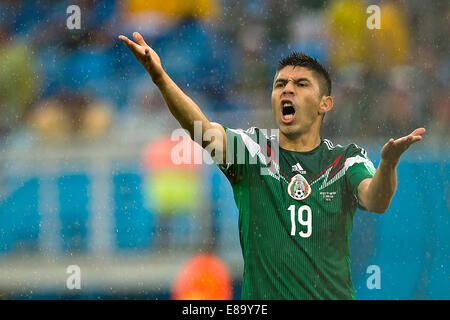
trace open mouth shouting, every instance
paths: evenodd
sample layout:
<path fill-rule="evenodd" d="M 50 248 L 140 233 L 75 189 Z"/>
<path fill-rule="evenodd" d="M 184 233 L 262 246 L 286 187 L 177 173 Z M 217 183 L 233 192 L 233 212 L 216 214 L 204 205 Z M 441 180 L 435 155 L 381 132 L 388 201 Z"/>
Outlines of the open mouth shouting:
<path fill-rule="evenodd" d="M 286 124 L 290 123 L 294 120 L 295 116 L 295 109 L 293 104 L 291 100 L 285 99 L 284 98 L 281 102 L 281 118 L 282 122 Z"/>

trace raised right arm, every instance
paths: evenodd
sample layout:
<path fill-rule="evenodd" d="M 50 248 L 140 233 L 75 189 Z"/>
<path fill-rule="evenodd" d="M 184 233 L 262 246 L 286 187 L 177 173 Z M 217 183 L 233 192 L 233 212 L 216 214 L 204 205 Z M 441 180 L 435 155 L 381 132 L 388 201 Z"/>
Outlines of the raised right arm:
<path fill-rule="evenodd" d="M 202 147 L 204 148 L 211 144 L 208 149 L 222 154 L 222 163 L 225 163 L 226 155 L 226 135 L 225 131 L 221 125 L 217 123 L 211 122 L 207 119 L 198 106 L 190 97 L 186 95 L 166 73 L 163 68 L 159 57 L 153 49 L 147 45 L 142 36 L 137 32 L 133 33 L 134 42 L 124 36 L 119 36 L 119 39 L 123 41 L 149 74 L 153 81 L 160 91 L 170 111 L 180 124 L 182 128 L 186 129 L 189 133 L 192 139 L 194 139 L 194 122 L 198 121 L 201 122 L 202 134 L 203 138 L 205 131 L 214 129 L 220 132 L 221 139 L 215 139 L 211 142 L 202 140 Z"/>

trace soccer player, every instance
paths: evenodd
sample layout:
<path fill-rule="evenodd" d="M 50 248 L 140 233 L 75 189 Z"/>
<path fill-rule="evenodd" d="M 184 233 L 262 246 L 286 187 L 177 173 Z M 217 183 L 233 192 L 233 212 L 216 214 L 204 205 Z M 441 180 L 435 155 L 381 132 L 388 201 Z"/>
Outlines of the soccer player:
<path fill-rule="evenodd" d="M 355 295 L 350 272 L 350 239 L 353 217 L 357 207 L 376 213 L 383 213 L 387 210 L 396 187 L 396 167 L 403 152 L 412 144 L 422 139 L 425 128 L 418 128 L 408 135 L 396 140 L 391 139 L 381 148 L 381 161 L 376 171 L 363 148 L 353 144 L 342 146 L 320 137 L 319 133 L 324 115 L 334 107 L 331 95 L 331 82 L 328 73 L 318 61 L 304 54 L 295 52 L 280 61 L 274 77 L 271 102 L 273 115 L 278 127 L 278 138 L 266 135 L 264 131 L 254 127 L 246 131 L 231 129 L 208 120 L 197 105 L 177 86 L 165 72 L 155 51 L 146 44 L 142 36 L 136 32 L 133 41 L 123 36 L 119 36 L 147 71 L 164 98 L 170 111 L 184 129 L 194 138 L 194 123 L 201 124 L 202 135 L 212 130 L 219 133 L 212 141 L 202 140 L 202 147 L 209 151 L 231 183 L 239 213 L 239 233 L 244 263 L 242 299 L 354 299 Z"/>

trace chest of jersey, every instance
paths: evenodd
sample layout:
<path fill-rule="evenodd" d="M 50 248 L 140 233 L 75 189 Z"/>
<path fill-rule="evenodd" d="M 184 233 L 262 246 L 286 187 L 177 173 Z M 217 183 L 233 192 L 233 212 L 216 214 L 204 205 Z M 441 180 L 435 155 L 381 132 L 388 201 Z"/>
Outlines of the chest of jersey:
<path fill-rule="evenodd" d="M 352 212 L 353 202 L 346 185 L 344 165 L 346 155 L 321 152 L 319 151 L 313 154 L 303 154 L 281 151 L 278 162 L 273 162 L 268 166 L 261 164 L 252 170 L 250 180 L 255 182 L 249 184 L 252 210 L 253 214 L 249 222 L 262 238 L 273 239 L 276 233 L 281 241 L 293 240 L 304 245 L 308 238 L 319 240 L 314 242 L 330 245 L 344 244 L 347 236 L 350 218 L 347 213 Z M 335 241 L 341 234 L 343 241 Z"/>

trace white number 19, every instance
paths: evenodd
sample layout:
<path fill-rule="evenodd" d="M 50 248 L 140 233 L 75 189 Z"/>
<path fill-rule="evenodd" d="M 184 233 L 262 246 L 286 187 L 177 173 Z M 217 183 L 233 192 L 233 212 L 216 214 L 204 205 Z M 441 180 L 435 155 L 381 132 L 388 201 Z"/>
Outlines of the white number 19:
<path fill-rule="evenodd" d="M 298 210 L 298 222 L 302 225 L 307 227 L 307 231 L 306 232 L 300 231 L 299 234 L 301 237 L 306 238 L 310 237 L 312 232 L 312 212 L 311 208 L 307 205 L 302 205 Z M 290 211 L 291 225 L 291 236 L 295 236 L 296 234 L 296 222 L 295 215 L 296 211 L 295 209 L 295 205 L 291 205 L 288 209 Z M 305 221 L 303 218 L 303 214 L 306 211 L 307 216 Z"/>

